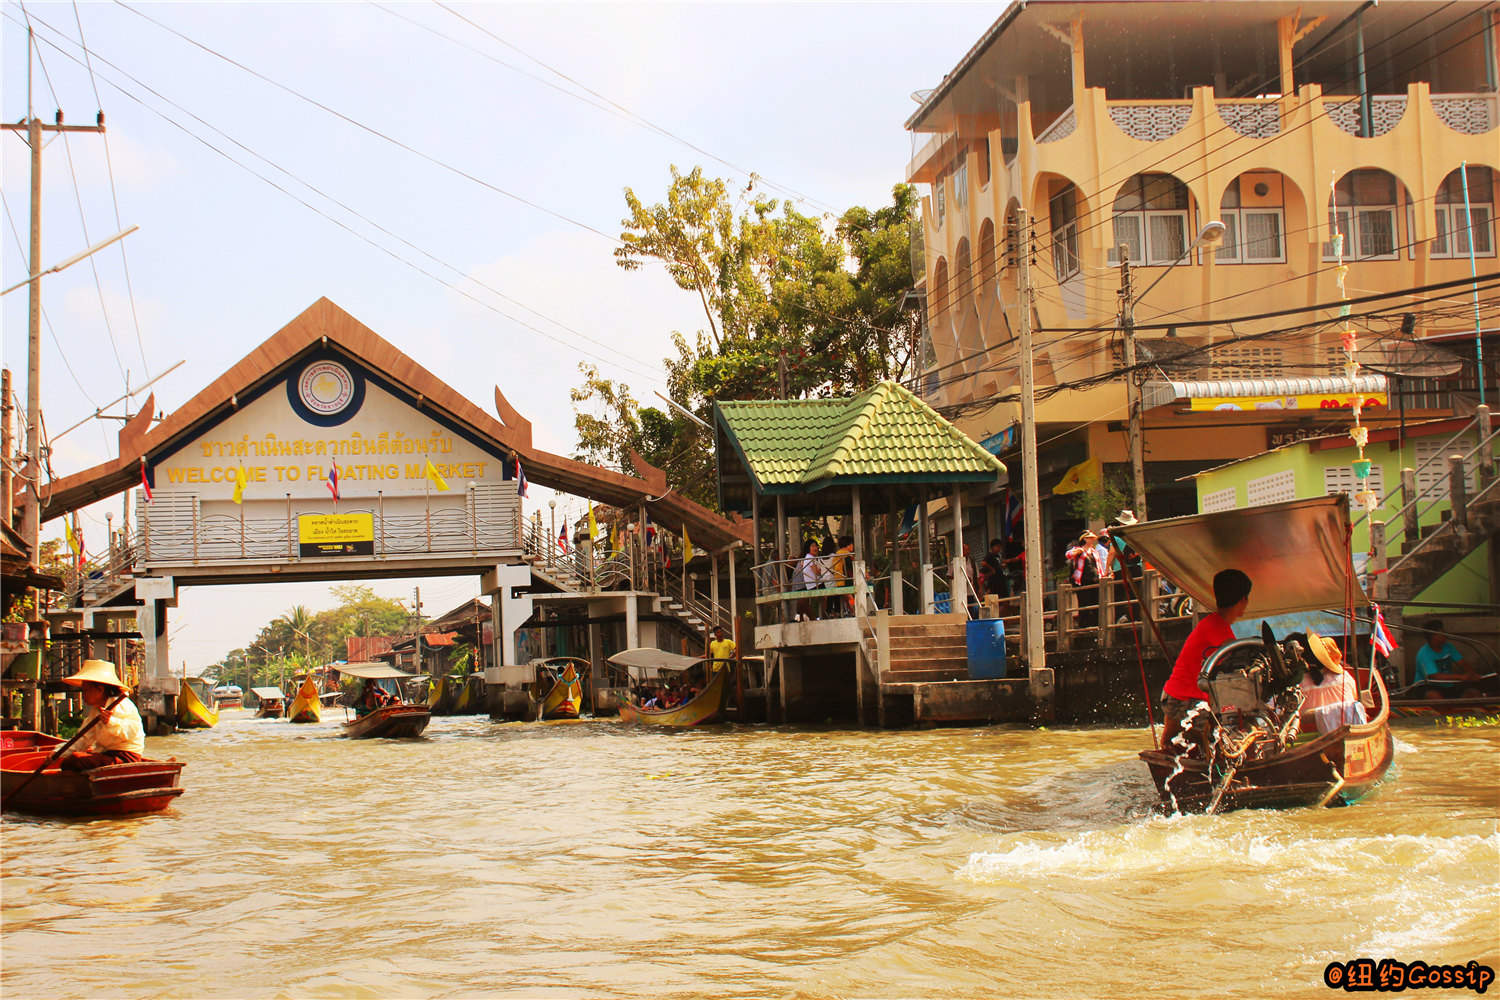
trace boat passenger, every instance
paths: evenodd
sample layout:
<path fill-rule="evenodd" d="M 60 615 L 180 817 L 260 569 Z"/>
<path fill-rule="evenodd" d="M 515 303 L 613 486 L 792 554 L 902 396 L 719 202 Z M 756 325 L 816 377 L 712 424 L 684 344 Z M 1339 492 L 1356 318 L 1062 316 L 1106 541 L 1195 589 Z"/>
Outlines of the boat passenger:
<path fill-rule="evenodd" d="M 1211 714 L 1207 711 L 1207 693 L 1198 688 L 1198 679 L 1204 663 L 1213 652 L 1234 639 L 1231 624 L 1245 615 L 1252 586 L 1251 578 L 1239 569 L 1226 569 L 1215 575 L 1212 582 L 1217 610 L 1206 616 L 1194 627 L 1175 662 L 1172 673 L 1164 687 L 1160 703 L 1164 722 L 1161 749 L 1170 751 L 1176 748 L 1190 749 L 1195 744 L 1206 747 L 1212 724 Z M 1185 739 L 1180 738 L 1186 730 L 1195 734 Z"/>
<path fill-rule="evenodd" d="M 1318 634 L 1309 632 L 1306 641 L 1314 659 L 1306 664 L 1307 672 L 1299 684 L 1303 694 L 1302 715 L 1311 717 L 1319 733 L 1331 732 L 1344 725 L 1365 724 L 1368 720 L 1353 678 L 1344 669 L 1342 652 L 1338 644 Z"/>
<path fill-rule="evenodd" d="M 723 626 L 715 626 L 712 631 L 712 639 L 708 645 L 709 665 L 710 670 L 716 672 L 722 669 L 737 657 L 737 644 L 731 639 L 726 638 Z"/>
<path fill-rule="evenodd" d="M 81 771 L 107 765 L 142 761 L 144 749 L 144 731 L 139 711 L 127 695 L 128 689 L 118 676 L 113 662 L 92 659 L 84 661 L 77 673 L 63 679 L 64 683 L 81 689 L 82 700 L 89 707 L 82 724 L 91 727 L 59 765 L 64 770 Z"/>
<path fill-rule="evenodd" d="M 1446 641 L 1443 621 L 1431 618 L 1423 626 L 1428 633 L 1427 640 L 1415 655 L 1414 683 L 1427 683 L 1425 697 L 1431 700 L 1459 697 L 1484 697 L 1479 687 L 1479 676 L 1476 670 L 1463 659 L 1451 642 Z"/>
<path fill-rule="evenodd" d="M 356 714 L 362 716 L 374 710 L 393 703 L 396 699 L 373 680 L 367 678 L 356 708 Z"/>

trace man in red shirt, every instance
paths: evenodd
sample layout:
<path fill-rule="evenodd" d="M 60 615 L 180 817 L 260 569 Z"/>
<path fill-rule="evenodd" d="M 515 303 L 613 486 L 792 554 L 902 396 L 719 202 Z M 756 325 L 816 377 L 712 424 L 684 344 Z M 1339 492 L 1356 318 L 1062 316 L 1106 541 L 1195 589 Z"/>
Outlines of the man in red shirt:
<path fill-rule="evenodd" d="M 1203 618 L 1193 629 L 1175 662 L 1172 673 L 1164 686 L 1161 703 L 1164 720 L 1161 748 L 1170 752 L 1191 747 L 1194 742 L 1204 746 L 1213 721 L 1206 710 L 1196 715 L 1189 724 L 1187 717 L 1200 707 L 1206 708 L 1207 693 L 1198 688 L 1198 678 L 1205 661 L 1214 651 L 1234 639 L 1231 624 L 1245 614 L 1252 587 L 1251 579 L 1241 570 L 1227 568 L 1213 578 L 1213 588 L 1217 610 Z"/>

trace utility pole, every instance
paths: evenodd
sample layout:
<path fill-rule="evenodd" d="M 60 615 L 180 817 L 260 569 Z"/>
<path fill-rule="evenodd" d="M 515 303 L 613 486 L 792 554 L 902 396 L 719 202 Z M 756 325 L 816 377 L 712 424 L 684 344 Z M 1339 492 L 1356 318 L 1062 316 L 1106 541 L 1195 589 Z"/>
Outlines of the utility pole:
<path fill-rule="evenodd" d="M 1021 440 L 1023 493 L 1024 585 L 1022 605 L 1024 653 L 1029 673 L 1034 677 L 1045 664 L 1043 609 L 1043 561 L 1035 415 L 1032 346 L 1032 292 L 1030 280 L 1031 243 L 1029 214 L 1021 209 L 1016 215 L 1017 275 L 1019 298 L 1019 356 L 1021 387 Z"/>
<path fill-rule="evenodd" d="M 0 517 L 7 528 L 13 527 L 12 512 L 12 422 L 13 406 L 11 400 L 11 371 L 7 368 L 0 372 Z"/>
<path fill-rule="evenodd" d="M 1147 520 L 1144 468 L 1144 454 L 1140 388 L 1135 369 L 1137 358 L 1133 309 L 1134 303 L 1132 277 L 1128 255 L 1128 244 L 1119 244 L 1121 286 L 1119 294 L 1121 302 L 1120 323 L 1123 335 L 1128 417 L 1128 449 L 1132 471 L 1133 510 L 1138 519 Z"/>
<path fill-rule="evenodd" d="M 21 123 L 3 123 L 3 129 L 19 132 L 24 130 L 30 151 L 30 215 L 28 356 L 27 439 L 27 499 L 21 534 L 29 549 L 29 559 L 35 565 L 38 553 L 40 510 L 38 487 L 41 476 L 40 419 L 41 400 L 40 369 L 40 279 L 43 268 L 41 258 L 41 195 L 43 132 L 105 132 L 104 113 L 98 111 L 95 126 L 65 125 L 63 111 L 57 110 L 54 124 L 45 124 L 32 112 L 30 92 L 30 31 L 28 31 L 28 116 Z"/>

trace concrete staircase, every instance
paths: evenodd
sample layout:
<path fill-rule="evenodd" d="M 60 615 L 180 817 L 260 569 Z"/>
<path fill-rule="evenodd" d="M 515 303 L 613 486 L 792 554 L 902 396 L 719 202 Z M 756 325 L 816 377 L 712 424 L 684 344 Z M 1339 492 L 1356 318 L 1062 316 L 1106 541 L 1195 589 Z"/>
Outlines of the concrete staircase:
<path fill-rule="evenodd" d="M 966 626 L 964 622 L 935 616 L 904 616 L 892 619 L 889 628 L 890 655 L 889 668 L 884 676 L 885 684 L 915 684 L 968 679 Z"/>
<path fill-rule="evenodd" d="M 1424 530 L 1420 539 L 1406 539 L 1401 546 L 1402 558 L 1394 560 L 1384 582 L 1387 601 L 1415 600 L 1419 594 L 1483 543 L 1500 535 L 1500 488 L 1492 484 L 1490 488 L 1469 502 L 1467 510 L 1467 531 L 1463 531 L 1450 519 Z"/>

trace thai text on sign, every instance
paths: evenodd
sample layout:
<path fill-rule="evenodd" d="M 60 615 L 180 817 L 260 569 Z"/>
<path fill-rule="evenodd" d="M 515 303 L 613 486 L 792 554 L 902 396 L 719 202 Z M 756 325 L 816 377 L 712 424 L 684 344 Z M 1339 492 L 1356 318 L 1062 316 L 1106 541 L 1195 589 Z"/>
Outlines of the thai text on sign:
<path fill-rule="evenodd" d="M 298 516 L 299 554 L 305 556 L 373 555 L 374 528 L 372 513 L 360 513 L 327 515 L 307 514 Z"/>

